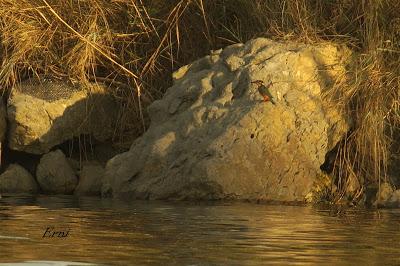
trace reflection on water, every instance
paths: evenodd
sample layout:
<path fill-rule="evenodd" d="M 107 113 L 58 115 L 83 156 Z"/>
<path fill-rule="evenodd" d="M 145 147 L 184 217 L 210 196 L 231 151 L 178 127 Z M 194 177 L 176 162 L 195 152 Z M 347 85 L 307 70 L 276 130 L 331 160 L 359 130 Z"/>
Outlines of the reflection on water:
<path fill-rule="evenodd" d="M 96 198 L 52 197 L 48 196 L 30 197 L 3 196 L 0 200 L 0 262 L 49 261 L 71 261 L 104 264 L 155 264 L 182 265 L 236 264 L 245 265 L 264 264 L 297 265 L 322 264 L 400 264 L 400 210 L 348 210 L 338 215 L 331 210 L 300 206 L 274 206 L 237 203 L 170 203 L 139 201 L 130 204 L 113 200 L 101 200 Z M 69 231 L 68 236 L 63 237 L 59 234 L 42 238 L 47 228 L 54 232 Z"/>

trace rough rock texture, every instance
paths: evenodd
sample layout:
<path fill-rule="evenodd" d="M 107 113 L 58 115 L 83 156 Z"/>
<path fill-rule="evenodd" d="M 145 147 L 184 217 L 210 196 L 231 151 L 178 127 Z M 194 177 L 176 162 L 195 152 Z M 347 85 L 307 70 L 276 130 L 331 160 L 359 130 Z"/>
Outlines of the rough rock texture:
<path fill-rule="evenodd" d="M 39 188 L 33 176 L 24 168 L 17 164 L 11 164 L 6 170 L 5 172 L 0 175 L 0 192 L 15 193 L 30 193 L 34 194 L 39 192 Z"/>
<path fill-rule="evenodd" d="M 400 189 L 394 191 L 391 196 L 388 200 L 386 204 L 387 207 L 392 208 L 400 208 Z"/>
<path fill-rule="evenodd" d="M 36 175 L 37 180 L 40 186 L 45 193 L 56 194 L 71 194 L 74 190 L 77 185 L 78 180 L 73 170 L 67 160 L 64 154 L 59 150 L 57 150 L 43 155 L 37 168 Z"/>
<path fill-rule="evenodd" d="M 382 183 L 379 188 L 376 195 L 376 200 L 377 200 L 376 204 L 381 204 L 389 200 L 389 199 L 393 193 L 394 190 L 392 186 L 388 183 Z"/>
<path fill-rule="evenodd" d="M 71 158 L 67 158 L 67 161 L 75 173 L 78 173 L 80 170 L 81 164 L 77 159 Z"/>
<path fill-rule="evenodd" d="M 133 143 L 129 151 L 116 156 L 107 163 L 103 192 L 104 196 L 156 199 L 251 199 L 285 201 L 303 201 L 311 189 L 315 180 L 320 173 L 320 165 L 324 163 L 325 154 L 331 150 L 348 129 L 347 123 L 335 107 L 322 99 L 323 92 L 334 83 L 335 77 L 345 74 L 345 65 L 349 50 L 326 43 L 315 46 L 292 43 L 280 43 L 261 38 L 252 40 L 247 43 L 229 46 L 180 69 L 174 73 L 174 85 L 168 89 L 162 100 L 156 101 L 148 108 L 151 124 L 147 132 Z M 274 82 L 270 89 L 276 103 L 264 102 L 255 85 L 250 83 L 260 79 L 266 84 Z"/>
<path fill-rule="evenodd" d="M 379 188 L 376 194 L 376 200 L 374 203 L 375 206 L 383 208 L 400 208 L 400 190 L 396 190 L 388 183 L 382 183 Z"/>
<path fill-rule="evenodd" d="M 83 164 L 79 176 L 79 183 L 74 192 L 74 194 L 79 195 L 101 195 L 102 180 L 104 173 L 104 169 L 99 163 L 93 162 L 88 162 Z"/>
<path fill-rule="evenodd" d="M 114 131 L 114 125 L 117 113 L 117 106 L 111 95 L 106 93 L 106 88 L 102 86 L 93 84 L 86 88 L 75 86 L 66 82 L 47 80 L 40 81 L 36 80 L 29 80 L 21 84 L 20 87 L 14 89 L 12 94 L 8 101 L 9 138 L 9 145 L 11 149 L 37 154 L 42 154 L 47 152 L 54 146 L 74 137 L 83 134 L 91 134 L 98 140 L 103 141 L 111 137 Z"/>

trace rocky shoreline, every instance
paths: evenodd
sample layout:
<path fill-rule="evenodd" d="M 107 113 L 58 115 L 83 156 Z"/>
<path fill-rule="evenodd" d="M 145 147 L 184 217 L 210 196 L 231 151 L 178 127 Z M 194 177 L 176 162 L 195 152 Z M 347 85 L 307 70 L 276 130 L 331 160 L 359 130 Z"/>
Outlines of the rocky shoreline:
<path fill-rule="evenodd" d="M 25 81 L 11 93 L 6 105 L 0 107 L 0 132 L 4 150 L 10 150 L 3 157 L 16 151 L 24 154 L 31 159 L 25 160 L 3 158 L 6 167 L 0 177 L 0 193 L 29 193 L 95 195 L 132 199 L 219 200 L 245 200 L 291 202 L 315 202 L 321 198 L 321 193 L 335 185 L 320 168 L 327 163 L 328 154 L 350 130 L 352 120 L 324 96 L 337 78 L 346 74 L 346 67 L 351 53 L 347 48 L 328 43 L 313 45 L 277 42 L 259 37 L 246 43 L 228 46 L 177 70 L 173 75 L 174 85 L 168 89 L 163 98 L 152 103 L 148 109 L 151 122 L 149 129 L 133 143 L 129 150 L 117 155 L 110 142 L 118 113 L 117 104 L 104 85 L 93 84 L 83 89 L 75 85 L 53 80 Z M 95 155 L 93 160 L 80 160 L 78 156 L 66 156 L 65 142 L 85 136 L 95 143 L 92 147 Z M 375 196 L 374 203 L 379 206 L 400 207 L 400 191 L 385 183 Z M 261 81 L 267 85 L 270 101 L 264 101 L 253 81 Z M 105 147 L 106 152 L 100 152 Z"/>
<path fill-rule="evenodd" d="M 0 125 L 1 141 L 7 145 L 2 148 L 2 173 L 0 177 L 0 192 L 7 193 L 34 193 L 92 195 L 100 195 L 102 177 L 106 161 L 118 152 L 112 148 L 110 140 L 113 135 L 118 113 L 117 101 L 108 92 L 106 86 L 99 84 L 91 84 L 87 86 L 79 86 L 66 81 L 54 80 L 43 78 L 42 80 L 34 79 L 25 81 L 12 90 L 6 105 L 2 104 L 0 110 Z M 69 154 L 68 159 L 65 154 Z"/>

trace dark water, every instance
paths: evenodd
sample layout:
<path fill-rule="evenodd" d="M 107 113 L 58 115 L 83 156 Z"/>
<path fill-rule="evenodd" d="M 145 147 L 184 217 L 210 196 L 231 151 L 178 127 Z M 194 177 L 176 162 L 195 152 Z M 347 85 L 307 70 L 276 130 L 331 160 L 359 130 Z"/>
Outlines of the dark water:
<path fill-rule="evenodd" d="M 0 262 L 4 263 L 34 261 L 39 261 L 38 266 L 46 261 L 86 262 L 88 263 L 128 265 L 266 265 L 400 265 L 400 210 L 350 210 L 339 212 L 333 210 L 301 206 L 273 206 L 238 203 L 218 203 L 210 204 L 145 202 L 141 201 L 129 203 L 93 198 L 56 197 L 42 196 L 33 198 L 27 197 L 4 196 L 0 201 Z M 70 231 L 66 237 L 42 237 L 48 227 L 54 227 L 53 231 Z"/>

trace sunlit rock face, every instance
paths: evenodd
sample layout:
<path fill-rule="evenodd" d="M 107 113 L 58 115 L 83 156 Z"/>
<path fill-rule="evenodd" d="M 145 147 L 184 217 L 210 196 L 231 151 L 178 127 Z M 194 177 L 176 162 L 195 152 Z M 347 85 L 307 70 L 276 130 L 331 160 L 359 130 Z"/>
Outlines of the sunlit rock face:
<path fill-rule="evenodd" d="M 106 87 L 92 83 L 89 87 L 78 86 L 64 81 L 48 80 L 37 80 L 33 79 L 24 82 L 14 89 L 8 101 L 8 106 L 7 110 L 9 125 L 9 130 L 8 141 L 10 149 L 36 154 L 43 154 L 49 152 L 52 147 L 82 134 L 89 134 L 98 140 L 103 141 L 109 138 L 113 135 L 117 112 L 117 105 L 111 95 L 107 93 Z"/>
<path fill-rule="evenodd" d="M 313 46 L 295 43 L 282 43 L 260 38 L 241 44 L 236 44 L 214 52 L 180 69 L 173 75 L 174 85 L 169 88 L 162 99 L 153 103 L 148 109 L 151 119 L 151 125 L 147 132 L 133 143 L 129 151 L 116 156 L 107 163 L 103 191 L 104 196 L 156 199 L 239 199 L 285 201 L 303 201 L 312 188 L 314 182 L 319 174 L 325 155 L 347 131 L 348 127 L 344 118 L 334 106 L 322 98 L 323 93 L 334 83 L 336 77 L 344 74 L 348 50 L 328 43 Z M 273 83 L 269 88 L 276 105 L 263 101 L 256 84 L 250 82 L 261 79 L 265 84 Z"/>

